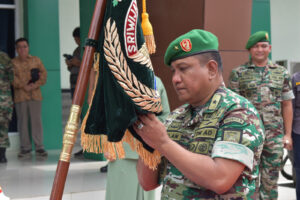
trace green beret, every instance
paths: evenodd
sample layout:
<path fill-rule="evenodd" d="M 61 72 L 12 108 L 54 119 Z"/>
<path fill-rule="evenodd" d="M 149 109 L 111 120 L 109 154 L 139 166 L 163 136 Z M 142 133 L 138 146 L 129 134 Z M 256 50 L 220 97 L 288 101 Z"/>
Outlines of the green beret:
<path fill-rule="evenodd" d="M 219 51 L 218 50 L 218 38 L 213 34 L 207 31 L 198 29 L 194 29 L 180 36 L 170 43 L 165 53 L 164 59 L 164 63 L 169 66 L 170 66 L 172 61 L 197 54 L 214 51 L 215 52 Z"/>
<path fill-rule="evenodd" d="M 268 32 L 264 31 L 259 31 L 255 33 L 250 36 L 248 41 L 246 45 L 246 49 L 249 49 L 257 43 L 260 42 L 269 42 L 269 37 Z"/>

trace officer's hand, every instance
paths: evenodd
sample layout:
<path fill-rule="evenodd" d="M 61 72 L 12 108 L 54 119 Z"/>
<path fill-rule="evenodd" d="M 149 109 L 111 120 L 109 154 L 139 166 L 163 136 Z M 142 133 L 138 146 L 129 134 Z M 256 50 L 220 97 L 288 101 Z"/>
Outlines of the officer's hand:
<path fill-rule="evenodd" d="M 150 113 L 149 113 L 145 115 L 140 115 L 138 120 L 135 123 L 133 127 L 137 134 L 141 136 L 144 141 L 150 146 L 155 149 L 159 149 L 162 145 L 170 141 L 170 138 L 168 137 L 166 129 L 163 123 L 159 121 L 159 120 L 154 114 Z"/>
<path fill-rule="evenodd" d="M 293 142 L 291 137 L 286 135 L 284 135 L 283 140 L 284 148 L 285 148 L 290 151 L 291 150 L 293 149 Z"/>

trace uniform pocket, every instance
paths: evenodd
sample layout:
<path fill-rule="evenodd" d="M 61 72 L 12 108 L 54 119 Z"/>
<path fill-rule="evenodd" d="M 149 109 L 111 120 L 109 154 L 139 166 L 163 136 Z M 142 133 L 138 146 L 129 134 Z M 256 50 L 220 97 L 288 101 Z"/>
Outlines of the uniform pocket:
<path fill-rule="evenodd" d="M 270 87 L 270 100 L 274 102 L 276 101 L 280 101 L 282 100 L 281 95 L 282 97 L 282 87 L 278 86 L 280 85 L 275 84 L 271 84 Z"/>
<path fill-rule="evenodd" d="M 240 91 L 241 95 L 245 97 L 246 98 L 251 101 L 256 99 L 257 97 L 257 84 L 254 82 L 244 82 L 246 83 L 241 83 Z"/>

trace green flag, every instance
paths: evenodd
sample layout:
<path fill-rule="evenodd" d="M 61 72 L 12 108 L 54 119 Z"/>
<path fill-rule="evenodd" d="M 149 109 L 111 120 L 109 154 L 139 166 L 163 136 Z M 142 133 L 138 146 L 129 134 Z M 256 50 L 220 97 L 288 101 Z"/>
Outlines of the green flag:
<path fill-rule="evenodd" d="M 107 143 L 115 144 L 123 140 L 126 134 L 126 141 L 130 141 L 132 148 L 136 149 L 140 155 L 142 157 L 150 162 L 153 151 L 133 130 L 132 125 L 136 121 L 139 114 L 144 114 L 149 112 L 160 113 L 162 109 L 159 95 L 155 88 L 155 80 L 152 65 L 142 32 L 136 0 L 107 0 L 103 26 L 100 34 L 98 50 L 100 54 L 99 69 L 99 75 L 97 79 L 97 85 L 91 105 L 87 115 L 84 121 L 84 132 L 82 135 L 82 145 L 85 150 L 92 152 L 102 152 L 103 148 L 107 147 Z M 123 154 L 116 145 L 105 149 L 111 153 L 115 150 L 120 154 Z M 128 139 L 131 135 L 135 138 Z"/>

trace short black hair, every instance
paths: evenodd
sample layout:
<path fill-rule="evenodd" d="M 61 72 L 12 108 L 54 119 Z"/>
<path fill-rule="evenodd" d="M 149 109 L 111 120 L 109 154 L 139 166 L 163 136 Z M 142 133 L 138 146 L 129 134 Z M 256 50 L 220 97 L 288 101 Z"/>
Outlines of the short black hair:
<path fill-rule="evenodd" d="M 29 43 L 27 39 L 23 37 L 20 38 L 15 41 L 15 43 L 16 47 L 18 43 L 24 41 L 29 45 Z"/>
<path fill-rule="evenodd" d="M 73 31 L 73 37 L 79 37 L 80 39 L 80 27 L 76 27 Z"/>
<path fill-rule="evenodd" d="M 219 52 L 217 51 L 209 51 L 211 52 L 207 52 L 195 55 L 199 58 L 200 63 L 205 64 L 210 60 L 213 60 L 217 62 L 218 66 L 218 68 L 219 72 L 223 72 L 222 60 Z"/>

